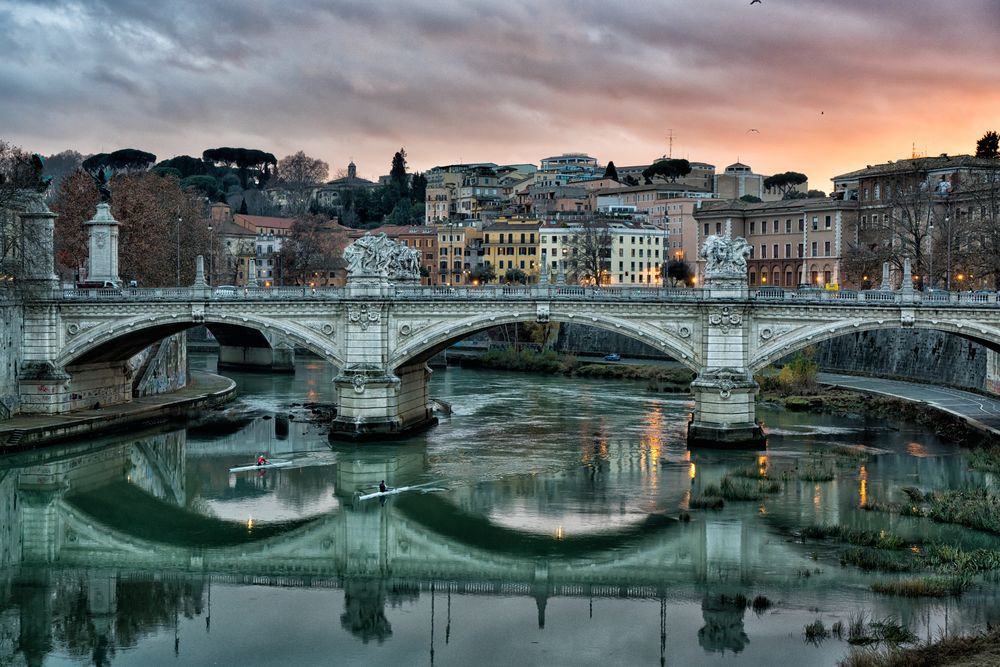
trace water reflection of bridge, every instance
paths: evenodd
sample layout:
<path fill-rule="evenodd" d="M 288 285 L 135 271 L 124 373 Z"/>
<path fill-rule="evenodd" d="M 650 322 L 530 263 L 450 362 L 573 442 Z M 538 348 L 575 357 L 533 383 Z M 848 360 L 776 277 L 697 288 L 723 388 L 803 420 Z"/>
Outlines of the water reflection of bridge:
<path fill-rule="evenodd" d="M 739 650 L 748 640 L 743 628 L 743 611 L 719 603 L 720 594 L 767 592 L 773 596 L 821 602 L 841 587 L 864 583 L 861 576 L 849 569 L 832 576 L 802 578 L 799 573 L 817 566 L 804 551 L 781 536 L 735 514 L 700 514 L 689 524 L 656 513 L 606 529 L 566 535 L 532 532 L 491 520 L 481 510 L 501 503 L 482 487 L 468 487 L 445 494 L 398 496 L 388 503 L 352 503 L 351 492 L 366 474 L 381 473 L 385 465 L 369 449 L 324 471 L 343 491 L 338 509 L 283 524 L 249 526 L 192 510 L 184 466 L 205 464 L 210 460 L 187 457 L 184 431 L 96 449 L 82 446 L 37 452 L 10 459 L 13 465 L 0 472 L 0 634 L 19 637 L 18 646 L 35 647 L 26 662 L 38 665 L 53 643 L 88 640 L 87 651 L 121 645 L 166 624 L 179 606 L 190 616 L 204 613 L 209 587 L 224 584 L 327 589 L 343 591 L 342 627 L 359 638 L 383 640 L 393 632 L 385 611 L 389 606 L 434 592 L 486 596 L 522 597 L 533 600 L 539 626 L 544 626 L 548 602 L 554 598 L 628 598 L 701 600 L 704 624 L 698 640 L 706 650 Z M 691 486 L 686 464 L 660 470 L 659 484 L 680 489 Z M 789 523 L 815 521 L 813 503 L 803 502 L 797 517 L 784 517 Z M 545 497 L 531 480 L 519 479 L 516 484 L 528 497 Z M 69 633 L 55 619 L 88 624 L 88 632 Z M 15 661 L 0 651 L 0 663 Z"/>

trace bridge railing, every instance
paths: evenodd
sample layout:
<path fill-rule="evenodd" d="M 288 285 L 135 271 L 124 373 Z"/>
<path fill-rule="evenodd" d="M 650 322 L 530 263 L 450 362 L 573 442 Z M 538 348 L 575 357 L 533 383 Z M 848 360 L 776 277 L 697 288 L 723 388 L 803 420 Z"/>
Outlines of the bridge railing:
<path fill-rule="evenodd" d="M 556 300 L 667 302 L 689 302 L 709 299 L 709 290 L 686 288 L 668 288 L 643 286 L 518 285 L 448 286 L 425 286 L 397 285 L 382 296 L 402 300 Z M 69 301 L 110 301 L 143 302 L 170 301 L 338 301 L 350 297 L 348 289 L 341 287 L 227 287 L 210 288 L 174 287 L 152 288 L 66 288 L 61 291 L 61 299 Z M 930 306 L 941 305 L 979 307 L 1000 305 L 1000 293 L 983 290 L 974 292 L 916 291 L 905 294 L 898 290 L 828 290 L 817 288 L 786 289 L 772 286 L 750 288 L 747 293 L 750 300 L 762 302 L 830 303 L 883 305 L 905 303 Z"/>

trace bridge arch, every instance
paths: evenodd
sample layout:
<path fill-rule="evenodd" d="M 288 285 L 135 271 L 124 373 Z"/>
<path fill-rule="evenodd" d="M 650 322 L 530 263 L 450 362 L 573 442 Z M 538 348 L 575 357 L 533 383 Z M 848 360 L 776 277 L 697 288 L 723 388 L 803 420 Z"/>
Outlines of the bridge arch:
<path fill-rule="evenodd" d="M 762 347 L 752 357 L 748 365 L 750 372 L 757 372 L 782 358 L 815 344 L 831 339 L 858 332 L 907 328 L 897 319 L 864 321 L 848 320 L 807 327 L 793 332 L 788 336 L 782 336 Z M 977 343 L 995 351 L 1000 351 L 1000 328 L 978 323 L 941 319 L 916 319 L 909 328 L 934 331 L 953 334 Z"/>
<path fill-rule="evenodd" d="M 218 316 L 205 316 L 190 313 L 182 314 L 173 313 L 164 315 L 144 315 L 100 324 L 92 328 L 81 331 L 77 328 L 76 335 L 66 343 L 56 360 L 57 366 L 66 367 L 81 364 L 126 360 L 148 346 L 173 334 L 201 325 L 226 327 L 232 329 L 244 329 L 258 336 L 278 335 L 301 347 L 305 348 L 334 365 L 343 366 L 343 358 L 332 340 L 327 339 L 299 324 L 253 315 L 243 315 L 238 317 Z M 78 325 L 70 324 L 68 334 L 73 335 L 73 327 Z"/>
<path fill-rule="evenodd" d="M 392 369 L 427 360 L 458 341 L 496 326 L 538 321 L 536 310 L 526 307 L 523 312 L 507 314 L 481 314 L 431 326 L 425 330 L 418 331 L 412 340 L 405 341 L 390 352 L 388 367 Z M 548 321 L 566 324 L 575 324 L 593 327 L 620 334 L 656 348 L 696 373 L 701 369 L 697 356 L 689 341 L 692 336 L 692 327 L 678 327 L 678 333 L 667 332 L 643 322 L 595 313 L 582 316 L 566 313 L 551 313 Z"/>

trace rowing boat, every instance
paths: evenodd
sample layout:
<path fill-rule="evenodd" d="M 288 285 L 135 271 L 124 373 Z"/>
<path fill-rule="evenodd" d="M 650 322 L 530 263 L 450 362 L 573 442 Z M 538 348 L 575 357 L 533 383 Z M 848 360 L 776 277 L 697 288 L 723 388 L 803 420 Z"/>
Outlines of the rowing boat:
<path fill-rule="evenodd" d="M 285 460 L 268 461 L 266 464 L 249 464 L 230 468 L 228 472 L 239 472 L 272 468 L 283 467 L 291 465 L 293 461 Z"/>
<path fill-rule="evenodd" d="M 429 488 L 434 482 L 424 484 L 391 488 L 383 492 L 379 491 L 358 496 L 358 500 L 365 500 L 378 497 L 383 497 L 397 494 L 413 490 L 418 490 L 422 492 L 443 491 L 447 489 L 441 488 Z"/>

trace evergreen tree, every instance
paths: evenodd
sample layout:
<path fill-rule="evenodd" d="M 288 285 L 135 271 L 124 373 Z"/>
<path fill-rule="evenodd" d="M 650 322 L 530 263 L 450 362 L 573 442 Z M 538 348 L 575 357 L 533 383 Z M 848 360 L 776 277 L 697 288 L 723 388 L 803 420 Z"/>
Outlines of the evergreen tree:
<path fill-rule="evenodd" d="M 609 161 L 603 176 L 604 179 L 611 179 L 617 181 L 618 179 L 618 175 L 616 167 L 613 161 Z"/>
<path fill-rule="evenodd" d="M 239 212 L 239 214 L 246 215 L 248 214 L 248 210 L 246 198 L 244 197 L 242 200 Z"/>
<path fill-rule="evenodd" d="M 405 149 L 402 148 L 393 155 L 390 173 L 390 182 L 396 191 L 397 199 L 408 197 L 409 193 L 409 186 L 406 169 L 406 156 Z"/>
<path fill-rule="evenodd" d="M 995 131 L 988 131 L 977 141 L 975 157 L 979 158 L 996 159 L 1000 158 L 1000 135 Z"/>

